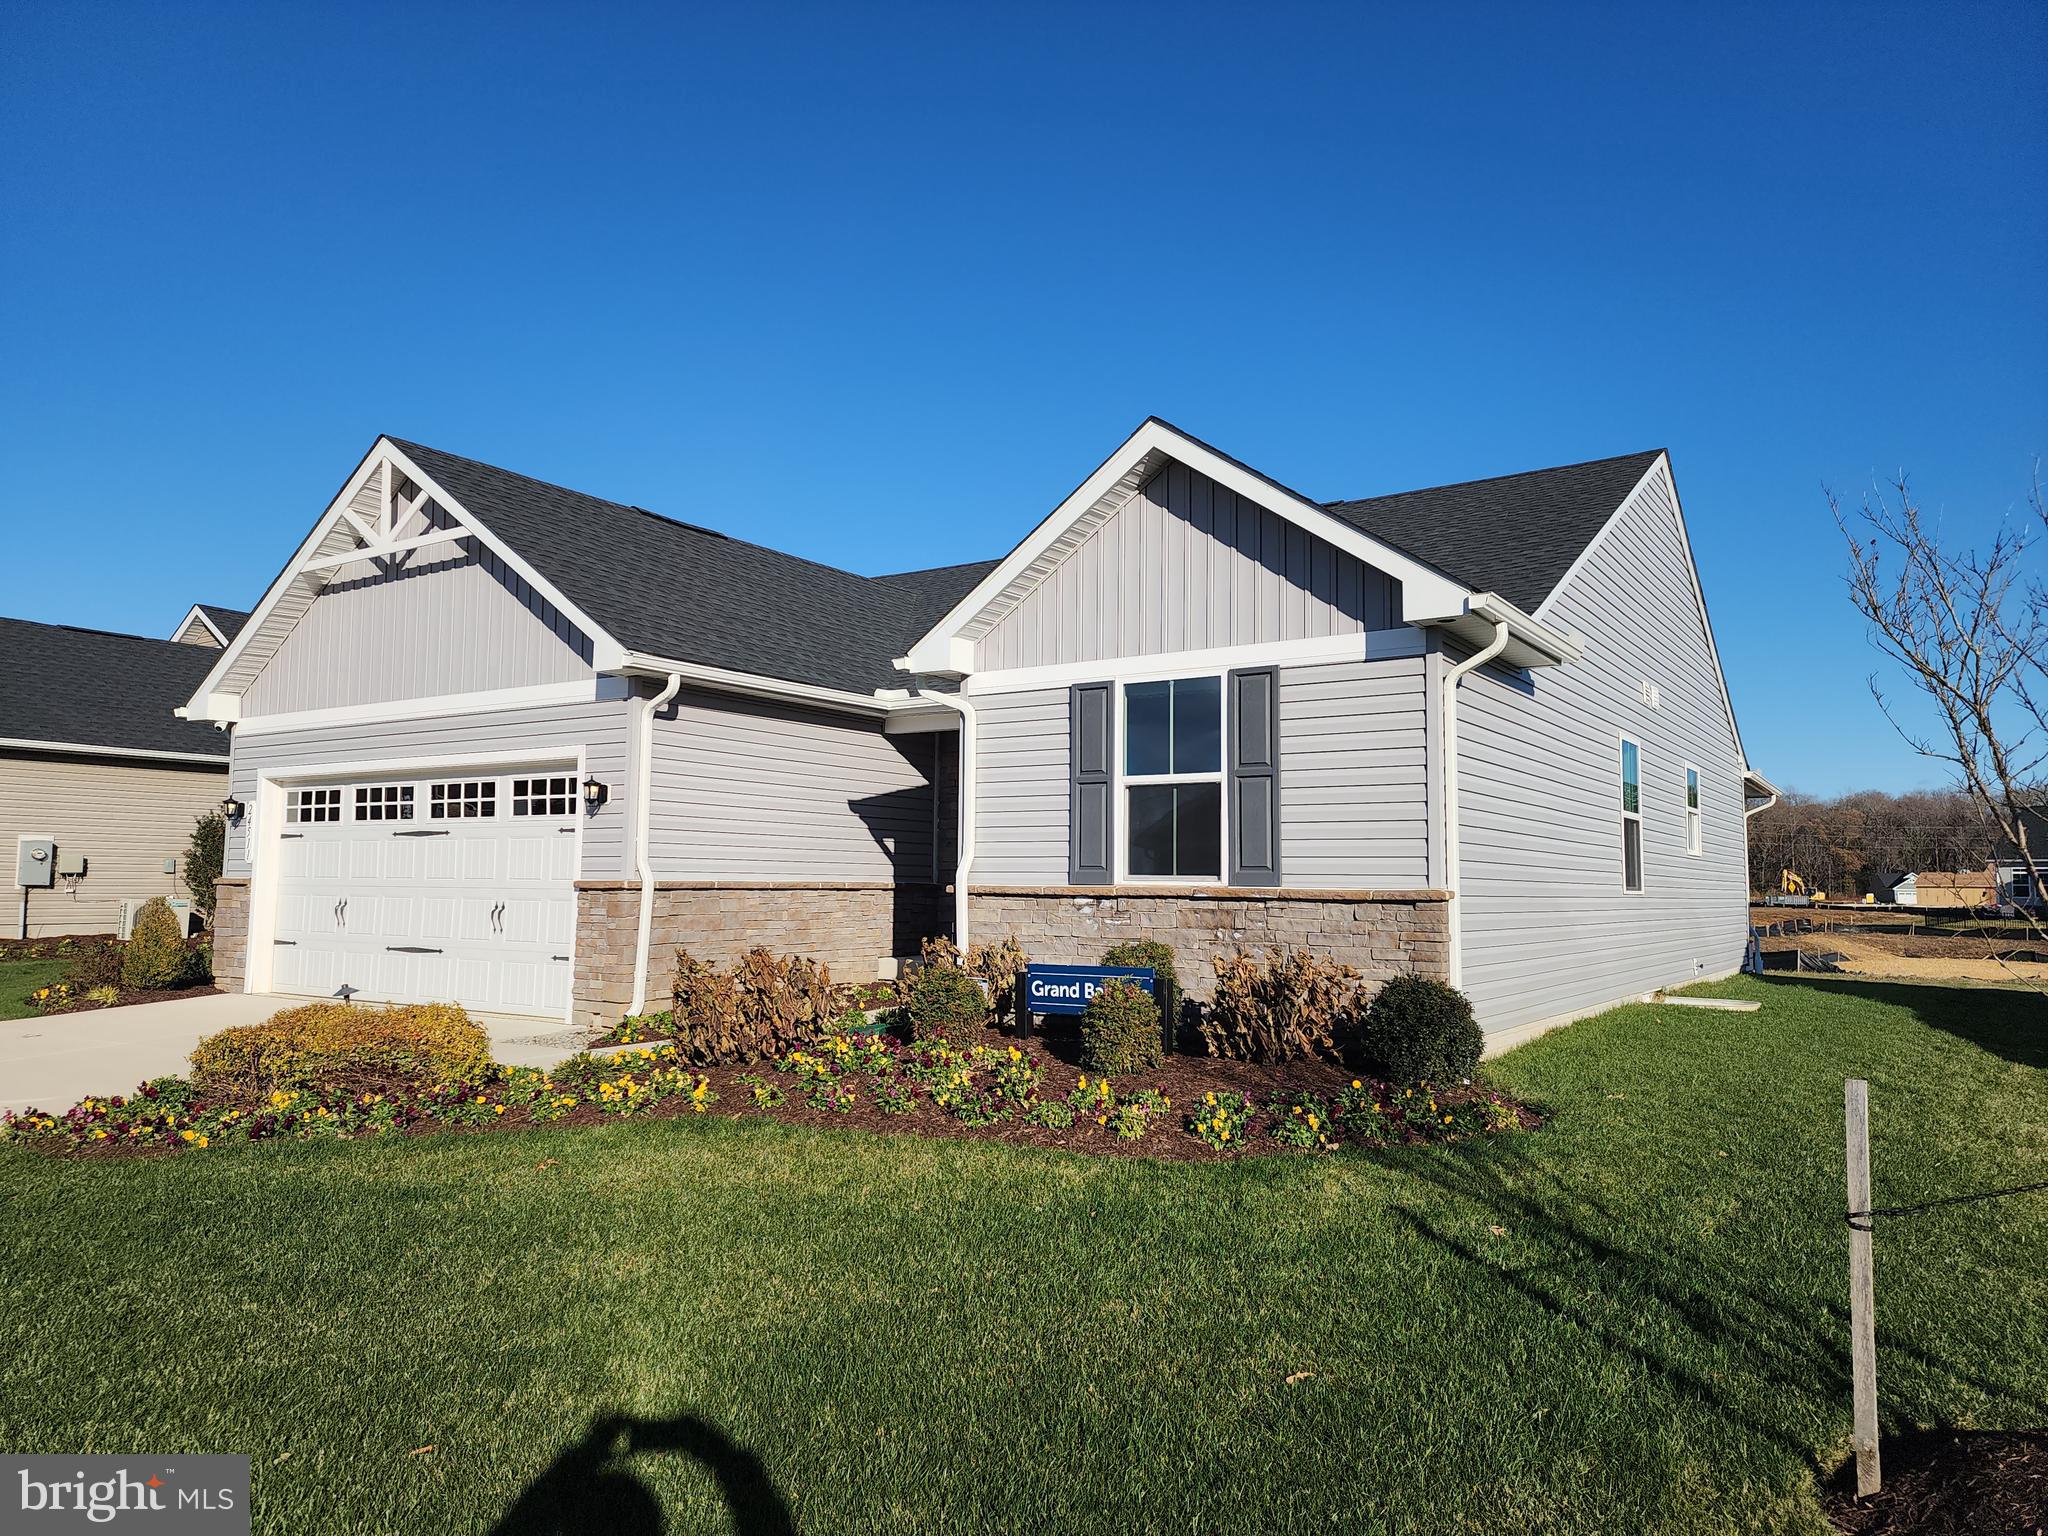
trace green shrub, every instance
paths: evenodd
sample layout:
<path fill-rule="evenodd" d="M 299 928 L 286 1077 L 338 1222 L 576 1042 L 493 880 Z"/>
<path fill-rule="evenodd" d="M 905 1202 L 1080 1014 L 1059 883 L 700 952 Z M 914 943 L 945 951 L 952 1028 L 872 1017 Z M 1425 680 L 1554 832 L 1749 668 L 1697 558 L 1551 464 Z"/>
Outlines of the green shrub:
<path fill-rule="evenodd" d="M 1156 1068 L 1162 1061 L 1161 1017 L 1155 1000 L 1134 982 L 1121 978 L 1110 978 L 1090 999 L 1080 1018 L 1082 1061 L 1085 1070 L 1114 1076 Z"/>
<path fill-rule="evenodd" d="M 1182 994 L 1176 970 L 1174 953 L 1170 946 L 1159 940 L 1132 940 L 1113 946 L 1102 955 L 1101 964 L 1108 966 L 1152 969 L 1155 974 L 1155 997 L 1162 1022 L 1163 1038 L 1170 1042 L 1177 1036 Z"/>
<path fill-rule="evenodd" d="M 214 917 L 217 895 L 215 883 L 223 872 L 226 829 L 225 817 L 219 810 L 211 810 L 197 817 L 184 859 L 183 880 L 196 908 L 202 915 L 210 929 Z"/>
<path fill-rule="evenodd" d="M 488 1037 L 458 1005 L 427 1004 L 382 1008 L 326 1002 L 284 1010 L 260 1025 L 231 1027 L 201 1041 L 190 1056 L 195 1084 L 216 1092 L 257 1093 L 374 1079 L 401 1079 L 422 1083 L 473 1083 L 487 1076 L 491 1067 Z"/>
<path fill-rule="evenodd" d="M 68 956 L 64 978 L 73 992 L 81 995 L 104 988 L 117 988 L 122 984 L 124 954 L 122 944 L 113 940 L 90 940 L 83 943 Z"/>
<path fill-rule="evenodd" d="M 677 951 L 671 1026 L 672 1038 L 680 1058 L 692 1064 L 750 1063 L 778 1057 L 818 1039 L 836 1015 L 834 990 L 827 967 L 801 956 L 778 958 L 759 946 L 745 953 L 726 973 L 695 959 L 685 950 Z"/>
<path fill-rule="evenodd" d="M 158 990 L 182 984 L 192 964 L 185 942 L 181 920 L 162 897 L 150 899 L 136 915 L 129 940 L 122 957 L 121 980 L 126 987 L 137 990 Z"/>
<path fill-rule="evenodd" d="M 950 1039 L 957 1044 L 971 1043 L 984 1029 L 989 1011 L 989 1001 L 976 977 L 950 964 L 935 963 L 922 966 L 911 981 L 907 1009 L 914 1040 Z"/>
<path fill-rule="evenodd" d="M 1446 1086 L 1471 1078 L 1476 1071 L 1485 1042 L 1466 996 L 1442 982 L 1418 976 L 1399 976 L 1387 982 L 1373 1000 L 1365 1018 L 1363 1053 L 1371 1068 L 1390 1082 L 1408 1084 L 1427 1082 Z"/>
<path fill-rule="evenodd" d="M 1210 1053 L 1221 1057 L 1266 1062 L 1305 1058 L 1337 1059 L 1355 1044 L 1363 1010 L 1356 970 L 1306 951 L 1285 951 L 1275 948 L 1262 959 L 1241 952 L 1215 962 L 1218 983 L 1199 1027 Z"/>

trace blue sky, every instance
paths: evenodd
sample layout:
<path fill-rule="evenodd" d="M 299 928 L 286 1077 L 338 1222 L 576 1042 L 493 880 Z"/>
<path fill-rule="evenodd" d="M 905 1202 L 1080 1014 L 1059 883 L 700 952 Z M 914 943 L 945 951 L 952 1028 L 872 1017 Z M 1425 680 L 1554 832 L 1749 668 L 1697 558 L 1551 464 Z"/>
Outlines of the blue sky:
<path fill-rule="evenodd" d="M 249 606 L 378 431 L 410 437 L 870 573 L 1002 553 L 1146 414 L 1159 414 L 1317 497 L 1364 495 L 1668 445 L 1753 764 L 1782 783 L 1820 792 L 1940 781 L 1890 734 L 1863 687 L 1875 659 L 1845 602 L 1822 482 L 1854 494 L 1899 465 L 1958 528 L 2013 512 L 2048 439 L 2048 127 L 2039 86 L 2048 19 L 2042 6 L 1583 7 L 336 7 L 16 6 L 0 56 L 0 495 L 11 615 L 164 633 L 193 598 Z"/>

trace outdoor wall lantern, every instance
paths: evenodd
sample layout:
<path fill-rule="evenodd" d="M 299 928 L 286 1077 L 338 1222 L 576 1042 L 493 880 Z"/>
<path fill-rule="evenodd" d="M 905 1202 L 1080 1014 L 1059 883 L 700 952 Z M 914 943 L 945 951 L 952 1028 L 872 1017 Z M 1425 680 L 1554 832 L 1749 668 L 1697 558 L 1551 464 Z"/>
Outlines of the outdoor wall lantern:
<path fill-rule="evenodd" d="M 608 800 L 608 786 L 594 778 L 587 778 L 582 783 L 581 788 L 584 804 L 588 810 L 595 811 Z"/>
<path fill-rule="evenodd" d="M 220 808 L 226 821 L 231 824 L 239 821 L 245 808 L 243 802 L 233 796 L 229 796 L 220 803 Z"/>

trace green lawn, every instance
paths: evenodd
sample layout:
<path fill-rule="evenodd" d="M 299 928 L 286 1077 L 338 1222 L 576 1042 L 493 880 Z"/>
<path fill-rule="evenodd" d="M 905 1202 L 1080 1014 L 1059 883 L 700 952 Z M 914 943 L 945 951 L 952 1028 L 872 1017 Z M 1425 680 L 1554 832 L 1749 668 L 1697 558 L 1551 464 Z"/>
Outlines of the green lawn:
<path fill-rule="evenodd" d="M 35 1016 L 36 1010 L 27 1000 L 28 994 L 41 987 L 63 979 L 67 965 L 65 960 L 45 960 L 0 962 L 0 1022 Z"/>
<path fill-rule="evenodd" d="M 257 1529 L 275 1532 L 655 1531 L 645 1501 L 667 1508 L 670 1531 L 1819 1532 L 1814 1485 L 1848 1450 L 1840 1080 L 1871 1078 L 1877 1194 L 1883 1204 L 2048 1178 L 2048 1006 L 2033 995 L 1805 979 L 1718 987 L 1766 1002 L 1756 1015 L 1635 1006 L 1570 1027 L 1489 1066 L 1494 1078 L 1554 1115 L 1543 1132 L 1403 1153 L 1178 1165 L 705 1120 L 364 1144 L 283 1144 L 107 1165 L 0 1155 L 0 1446 L 8 1450 L 236 1450 L 254 1455 Z M 1882 1389 L 1889 1424 L 2048 1425 L 2048 1196 L 1951 1208 L 1883 1226 L 1876 1238 Z"/>

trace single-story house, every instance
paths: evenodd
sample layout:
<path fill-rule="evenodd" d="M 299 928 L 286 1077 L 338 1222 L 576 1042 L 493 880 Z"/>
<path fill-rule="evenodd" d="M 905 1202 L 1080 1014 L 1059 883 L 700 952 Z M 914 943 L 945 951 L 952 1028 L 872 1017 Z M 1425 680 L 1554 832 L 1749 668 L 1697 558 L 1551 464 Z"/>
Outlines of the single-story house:
<path fill-rule="evenodd" d="M 1898 904 L 1932 908 L 1975 908 L 1993 904 L 2000 900 L 2000 877 L 1995 865 L 1973 871 L 1917 871 L 1902 877 L 1891 887 L 1891 899 Z"/>
<path fill-rule="evenodd" d="M 0 933 L 26 938 L 121 931 L 124 911 L 154 896 L 186 897 L 181 870 L 196 817 L 218 806 L 226 791 L 230 745 L 219 730 L 175 715 L 247 615 L 211 606 L 191 609 L 168 640 L 0 617 L 0 840 L 16 882 L 12 910 L 0 919 Z M 19 884 L 25 858 L 37 883 Z"/>
<path fill-rule="evenodd" d="M 186 716 L 231 728 L 233 820 L 216 924 L 217 973 L 249 989 L 425 999 L 595 1023 L 663 997 L 673 948 L 724 958 L 754 944 L 824 957 L 843 979 L 886 973 L 928 933 L 1019 939 L 1038 960 L 1093 962 L 1109 942 L 1144 935 L 1172 943 L 1191 992 L 1207 993 L 1215 955 L 1268 944 L 1316 948 L 1378 977 L 1414 970 L 1462 985 L 1498 1041 L 1661 987 L 1736 970 L 1746 942 L 1746 809 L 1771 791 L 1744 758 L 1666 454 L 1658 451 L 1404 494 L 1319 503 L 1159 420 L 1148 420 L 1001 560 L 868 578 L 390 436 L 374 442 L 185 705 Z"/>

